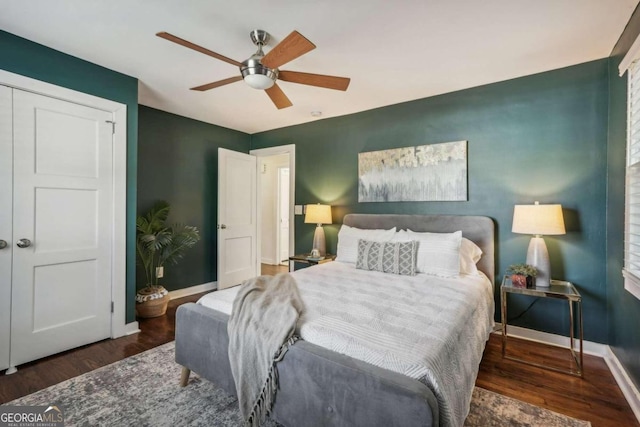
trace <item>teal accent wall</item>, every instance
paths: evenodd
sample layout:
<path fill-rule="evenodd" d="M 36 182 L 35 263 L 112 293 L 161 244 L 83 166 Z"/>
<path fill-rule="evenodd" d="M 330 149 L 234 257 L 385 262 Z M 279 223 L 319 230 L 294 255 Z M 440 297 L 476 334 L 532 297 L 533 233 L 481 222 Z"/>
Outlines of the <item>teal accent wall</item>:
<path fill-rule="evenodd" d="M 567 235 L 545 237 L 550 253 L 554 278 L 574 281 L 584 297 L 585 338 L 597 342 L 608 342 L 605 252 L 608 84 L 608 60 L 604 59 L 567 68 L 345 116 L 254 134 L 251 141 L 251 149 L 287 144 L 296 144 L 296 204 L 327 203 L 334 206 L 335 225 L 326 226 L 327 241 L 331 250 L 335 252 L 337 230 L 344 214 L 351 212 L 366 213 L 446 214 L 485 215 L 493 218 L 496 224 L 498 278 L 510 264 L 524 261 L 530 236 L 511 233 L 513 206 L 538 200 L 542 203 L 559 203 L 563 204 Z M 357 171 L 358 153 L 362 152 L 461 140 L 468 140 L 468 202 L 452 202 L 357 203 Z M 568 335 L 567 307 L 557 300 L 542 300 L 515 323 L 522 326 L 558 334 Z M 295 222 L 297 252 L 309 250 L 314 227 L 297 216 Z M 511 313 L 516 314 L 524 310 L 531 300 L 515 297 L 509 301 Z"/>
<path fill-rule="evenodd" d="M 248 153 L 250 141 L 248 134 L 209 124 L 140 105 L 139 114 L 138 214 L 144 214 L 157 200 L 165 200 L 172 205 L 169 222 L 196 226 L 200 230 L 201 239 L 178 264 L 165 266 L 165 277 L 159 281 L 170 291 L 214 281 L 217 277 L 217 179 L 218 147 Z M 145 282 L 143 271 L 138 271 L 138 286 L 144 286 Z"/>
<path fill-rule="evenodd" d="M 640 324 L 640 301 L 624 289 L 624 283 L 621 273 L 624 263 L 624 218 L 627 112 L 627 74 L 619 76 L 618 65 L 640 33 L 640 13 L 637 8 L 615 47 L 609 60 L 609 124 L 607 162 L 608 175 L 607 186 L 607 265 L 609 336 L 609 345 L 634 382 L 637 388 L 640 388 L 640 332 L 638 328 Z"/>
<path fill-rule="evenodd" d="M 136 203 L 136 187 L 138 124 L 138 79 L 108 69 L 5 32 L 0 30 L 0 69 L 103 98 L 122 103 L 127 105 L 127 184 L 127 259 L 126 263 L 127 271 L 127 293 L 126 322 L 135 321 L 135 225 Z"/>

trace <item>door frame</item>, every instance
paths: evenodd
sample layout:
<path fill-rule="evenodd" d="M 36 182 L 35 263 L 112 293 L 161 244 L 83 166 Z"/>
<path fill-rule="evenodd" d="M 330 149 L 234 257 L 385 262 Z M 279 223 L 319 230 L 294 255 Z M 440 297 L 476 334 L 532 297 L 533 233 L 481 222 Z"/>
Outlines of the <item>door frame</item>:
<path fill-rule="evenodd" d="M 0 70 L 0 84 L 9 87 L 98 109 L 112 113 L 115 126 L 113 137 L 113 212 L 111 262 L 111 297 L 113 304 L 113 311 L 111 315 L 111 337 L 114 338 L 137 332 L 138 322 L 126 323 L 126 237 L 127 153 L 127 105 L 102 98 L 9 72 L 4 70 Z"/>
<path fill-rule="evenodd" d="M 253 155 L 259 158 L 285 154 L 289 154 L 289 168 L 290 174 L 289 178 L 290 182 L 289 189 L 289 216 L 290 220 L 289 235 L 289 254 L 295 254 L 295 226 L 290 225 L 294 223 L 295 189 L 295 144 L 286 145 L 250 150 L 249 154 Z M 261 272 L 261 235 L 262 231 L 260 221 L 256 224 L 258 226 L 256 243 L 257 247 L 257 271 Z M 257 198 L 257 210 L 258 218 L 262 218 L 262 212 L 261 199 L 258 194 Z M 257 184 L 257 189 L 261 188 L 262 182 L 262 174 L 257 171 Z M 256 162 L 258 169 L 259 167 L 260 161 Z"/>
<path fill-rule="evenodd" d="M 277 207 L 276 212 L 277 221 L 276 232 L 276 261 L 277 265 L 283 265 L 284 260 L 281 259 L 282 249 L 281 240 L 282 229 L 281 222 L 282 216 L 281 201 L 283 192 L 281 190 L 281 186 L 283 181 L 282 176 L 282 170 L 286 168 L 289 172 L 289 167 L 279 166 L 278 165 L 276 174 L 277 178 L 277 198 L 276 203 Z M 288 226 L 289 234 L 291 231 L 291 219 L 289 216 L 288 220 L 289 224 Z M 288 256 L 291 256 L 291 252 L 288 250 Z"/>

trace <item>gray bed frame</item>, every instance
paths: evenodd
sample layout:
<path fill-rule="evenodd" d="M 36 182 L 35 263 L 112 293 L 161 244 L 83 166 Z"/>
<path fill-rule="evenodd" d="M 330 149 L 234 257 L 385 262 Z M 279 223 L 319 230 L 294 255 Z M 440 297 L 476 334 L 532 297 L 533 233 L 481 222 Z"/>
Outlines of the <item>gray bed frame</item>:
<path fill-rule="evenodd" d="M 271 418 L 287 427 L 355 426 L 439 426 L 439 421 L 437 400 L 429 388 L 422 383 L 398 373 L 383 369 L 304 341 L 298 340 L 278 365 L 280 387 L 274 404 Z M 176 316 L 176 362 L 183 366 L 181 385 L 186 386 L 191 370 L 235 396 L 236 392 L 228 357 L 227 315 L 197 304 L 190 303 L 179 306 Z M 463 236 L 475 242 L 484 252 L 477 266 L 495 284 L 494 267 L 494 224 L 492 218 L 476 216 L 430 215 L 391 215 L 349 214 L 344 217 L 343 224 L 364 229 L 388 229 L 394 227 L 421 232 L 451 232 L 462 230 Z"/>

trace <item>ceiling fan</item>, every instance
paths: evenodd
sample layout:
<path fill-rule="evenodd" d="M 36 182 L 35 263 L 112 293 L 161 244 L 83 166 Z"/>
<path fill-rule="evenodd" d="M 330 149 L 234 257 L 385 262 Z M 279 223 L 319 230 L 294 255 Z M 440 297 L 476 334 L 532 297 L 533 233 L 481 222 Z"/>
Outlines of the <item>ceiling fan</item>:
<path fill-rule="evenodd" d="M 277 79 L 284 81 L 338 90 L 346 91 L 350 82 L 348 78 L 292 71 L 279 70 L 279 67 L 293 60 L 314 49 L 315 45 L 298 32 L 294 31 L 274 47 L 265 55 L 262 48 L 269 43 L 270 36 L 265 30 L 253 30 L 250 34 L 251 41 L 258 47 L 257 52 L 243 62 L 239 62 L 195 44 L 166 32 L 158 32 L 157 36 L 239 67 L 241 75 L 194 87 L 190 90 L 205 91 L 242 80 L 243 80 L 252 88 L 264 90 L 278 109 L 290 107 L 292 103 L 276 83 Z"/>

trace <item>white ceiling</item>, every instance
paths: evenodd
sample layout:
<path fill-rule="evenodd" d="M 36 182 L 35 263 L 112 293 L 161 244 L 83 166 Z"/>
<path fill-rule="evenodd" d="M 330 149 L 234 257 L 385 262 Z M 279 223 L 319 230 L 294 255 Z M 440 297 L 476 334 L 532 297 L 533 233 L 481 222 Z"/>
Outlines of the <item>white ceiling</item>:
<path fill-rule="evenodd" d="M 139 103 L 217 125 L 252 133 L 317 120 L 309 112 L 321 110 L 323 118 L 343 115 L 572 65 L 608 56 L 628 21 L 639 0 L 275 0 L 268 1 L 172 0 L 50 0 L 8 1 L 4 0 L 0 11 L 0 29 L 139 79 Z M 351 85 L 346 92 L 337 91 L 283 82 L 278 83 L 295 105 L 278 111 L 266 94 L 239 82 L 201 93 L 187 88 L 239 75 L 236 67 L 156 37 L 155 32 L 166 31 L 241 62 L 256 51 L 247 34 L 253 29 L 264 29 L 272 35 L 271 47 L 295 29 L 312 41 L 318 48 L 280 68 L 289 70 L 351 77 Z"/>

